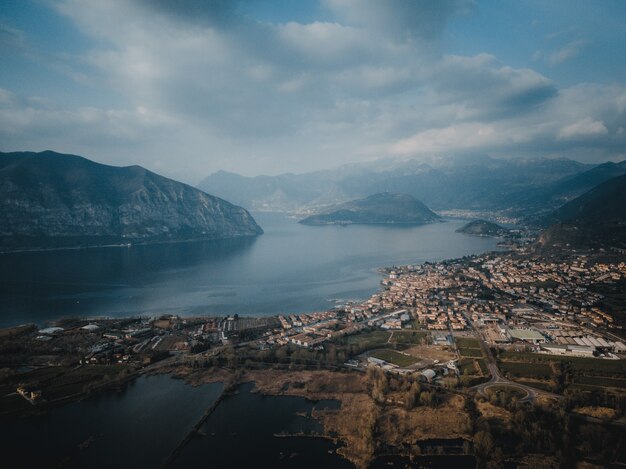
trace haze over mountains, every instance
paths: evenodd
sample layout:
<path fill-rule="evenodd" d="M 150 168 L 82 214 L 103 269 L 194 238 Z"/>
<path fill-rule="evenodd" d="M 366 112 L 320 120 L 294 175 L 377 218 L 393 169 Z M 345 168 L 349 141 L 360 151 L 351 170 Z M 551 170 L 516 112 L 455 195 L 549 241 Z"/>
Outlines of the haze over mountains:
<path fill-rule="evenodd" d="M 503 160 L 480 158 L 469 161 L 443 161 L 434 165 L 412 161 L 382 161 L 299 175 L 245 177 L 220 171 L 205 179 L 199 186 L 202 190 L 165 178 L 138 166 L 116 167 L 99 164 L 78 156 L 48 152 L 0 153 L 0 211 L 3 221 L 0 231 L 0 247 L 7 249 L 22 247 L 47 247 L 255 236 L 262 232 L 248 211 L 221 198 L 225 198 L 255 210 L 300 212 L 311 216 L 302 221 L 306 224 L 365 223 L 431 223 L 440 218 L 430 210 L 474 210 L 508 214 L 545 227 L 558 223 L 562 228 L 549 231 L 550 244 L 559 243 L 571 236 L 571 226 L 581 226 L 577 243 L 595 236 L 607 236 L 619 245 L 624 223 L 626 162 L 589 165 L 565 159 Z M 207 195 L 203 190 L 220 196 Z"/>
<path fill-rule="evenodd" d="M 99 164 L 78 156 L 60 154 L 47 151 L 40 153 L 25 152 L 0 153 L 0 243 L 2 248 L 28 248 L 107 244 L 116 243 L 225 238 L 256 235 L 263 232 L 245 209 L 186 185 L 158 175 L 139 166 L 117 167 Z"/>
<path fill-rule="evenodd" d="M 286 174 L 275 176 L 246 177 L 221 171 L 208 176 L 197 187 L 253 210 L 315 212 L 331 205 L 387 191 L 412 195 L 434 210 L 462 209 L 467 210 L 500 210 L 515 216 L 535 217 L 539 213 L 547 213 L 610 178 L 626 173 L 626 162 L 589 165 L 566 159 L 513 159 L 509 160 L 481 157 L 471 160 L 446 160 L 436 164 L 427 164 L 412 160 L 399 162 L 381 160 L 373 163 L 341 167 L 337 169 L 301 174 Z"/>

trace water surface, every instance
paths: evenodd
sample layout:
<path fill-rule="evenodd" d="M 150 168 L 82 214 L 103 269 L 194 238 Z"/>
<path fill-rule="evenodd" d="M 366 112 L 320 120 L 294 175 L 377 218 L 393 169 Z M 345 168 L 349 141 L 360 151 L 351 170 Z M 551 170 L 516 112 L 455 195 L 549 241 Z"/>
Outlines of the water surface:
<path fill-rule="evenodd" d="M 18 417 L 1 421 L 0 436 L 3 460 L 13 462 L 12 467 L 64 467 L 101 468 L 124 467 L 134 468 L 161 467 L 178 444 L 195 425 L 206 409 L 210 407 L 222 389 L 222 383 L 193 387 L 165 375 L 141 377 L 131 382 L 121 391 L 112 390 L 100 392 L 94 397 L 55 408 L 42 415 Z"/>
<path fill-rule="evenodd" d="M 496 240 L 464 235 L 454 232 L 466 222 L 457 220 L 421 226 L 306 226 L 282 215 L 270 214 L 254 214 L 266 233 L 256 238 L 141 246 L 21 253 L 0 255 L 0 326 L 34 322 L 38 323 L 64 316 L 118 316 L 172 312 L 180 314 L 211 314 L 270 315 L 285 312 L 304 312 L 326 309 L 334 304 L 328 300 L 364 299 L 377 290 L 380 279 L 378 267 L 441 260 L 496 249 Z"/>
<path fill-rule="evenodd" d="M 252 382 L 239 386 L 238 393 L 226 396 L 201 428 L 203 436 L 192 439 L 175 460 L 173 467 L 180 468 L 192 467 L 239 468 L 292 468 L 311 469 L 328 468 L 347 469 L 355 467 L 336 453 L 337 446 L 328 440 L 308 436 L 292 437 L 278 437 L 274 435 L 287 434 L 291 435 L 300 434 L 312 435 L 321 433 L 323 429 L 322 425 L 309 417 L 316 404 L 301 397 L 285 396 L 267 396 L 250 392 L 253 387 Z"/>

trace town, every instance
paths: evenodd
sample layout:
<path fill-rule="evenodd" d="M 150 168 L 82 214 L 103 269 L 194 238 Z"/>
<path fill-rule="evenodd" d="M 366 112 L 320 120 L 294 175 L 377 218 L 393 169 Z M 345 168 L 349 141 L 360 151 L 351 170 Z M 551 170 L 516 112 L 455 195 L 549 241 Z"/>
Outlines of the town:
<path fill-rule="evenodd" d="M 0 416 L 8 417 L 45 409 L 93 395 L 103 389 L 120 389 L 140 375 L 168 374 L 192 385 L 224 382 L 224 396 L 239 383 L 252 381 L 262 394 L 300 396 L 309 399 L 333 399 L 342 403 L 340 408 L 320 414 L 326 436 L 337 435 L 345 444 L 340 453 L 358 467 L 366 467 L 376 452 L 375 438 L 399 449 L 400 454 L 417 455 L 429 450 L 428 441 L 448 441 L 448 454 L 474 454 L 481 462 L 491 454 L 476 441 L 504 432 L 532 449 L 536 447 L 534 419 L 543 419 L 545 427 L 564 429 L 568 418 L 602 428 L 626 426 L 626 346 L 624 342 L 624 301 L 626 262 L 617 254 L 593 251 L 548 257 L 526 252 L 523 244 L 512 251 L 502 251 L 444 261 L 383 268 L 380 290 L 363 301 L 346 301 L 324 311 L 251 317 L 237 315 L 186 317 L 165 312 L 154 317 L 61 319 L 41 327 L 31 324 L 0 330 Z M 511 425 L 521 408 L 527 417 L 519 428 Z M 606 430 L 601 438 L 620 437 Z M 596 450 L 587 448 L 584 453 L 600 457 Z M 468 445 L 472 434 L 473 450 Z"/>
<path fill-rule="evenodd" d="M 560 391 L 551 380 L 550 369 L 531 362 L 556 362 L 554 357 L 585 357 L 601 363 L 615 362 L 621 365 L 626 348 L 622 338 L 621 303 L 611 303 L 611 291 L 618 292 L 626 280 L 626 261 L 603 260 L 594 254 L 569 255 L 558 259 L 546 259 L 521 252 L 495 252 L 461 259 L 382 269 L 381 290 L 364 301 L 338 305 L 326 311 L 263 317 L 182 317 L 166 314 L 153 318 L 98 319 L 66 319 L 44 328 L 28 325 L 3 330 L 0 337 L 7 395 L 21 396 L 30 403 L 67 397 L 63 390 L 47 389 L 37 370 L 47 367 L 69 367 L 109 366 L 126 377 L 173 356 L 177 363 L 210 359 L 214 360 L 229 349 L 253 362 L 261 353 L 265 357 L 281 348 L 310 350 L 327 360 L 326 350 L 332 345 L 345 368 L 379 367 L 388 372 L 417 375 L 429 382 L 476 386 L 493 378 L 492 366 L 498 367 L 515 382 L 541 390 Z M 596 381 L 621 390 L 626 377 L 600 374 Z M 31 368 L 31 373 L 16 374 L 11 370 L 17 364 Z M 593 381 L 586 373 L 574 379 L 582 383 Z M 1 407 L 12 409 L 16 403 L 12 400 Z M 65 381 L 50 380 L 62 388 Z M 70 386 L 74 393 L 80 387 Z"/>

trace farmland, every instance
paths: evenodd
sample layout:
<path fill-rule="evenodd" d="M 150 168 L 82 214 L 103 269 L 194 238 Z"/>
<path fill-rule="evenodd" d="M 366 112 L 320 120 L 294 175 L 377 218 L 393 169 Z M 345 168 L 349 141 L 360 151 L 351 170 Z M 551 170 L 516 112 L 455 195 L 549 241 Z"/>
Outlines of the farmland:
<path fill-rule="evenodd" d="M 369 354 L 370 356 L 387 362 L 397 366 L 404 367 L 409 366 L 417 362 L 419 360 L 417 358 L 389 349 L 382 349 L 373 351 Z"/>

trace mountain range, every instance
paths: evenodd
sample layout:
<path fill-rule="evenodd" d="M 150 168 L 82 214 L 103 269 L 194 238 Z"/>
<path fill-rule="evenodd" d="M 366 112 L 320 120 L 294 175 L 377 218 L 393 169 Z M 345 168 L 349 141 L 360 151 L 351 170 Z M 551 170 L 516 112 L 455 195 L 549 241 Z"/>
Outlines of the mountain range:
<path fill-rule="evenodd" d="M 158 175 L 139 166 L 117 167 L 99 164 L 79 156 L 44 151 L 40 153 L 26 152 L 0 153 L 0 248 L 6 249 L 97 245 L 119 243 L 223 238 L 259 235 L 262 231 L 247 211 L 220 198 L 209 195 L 195 188 Z"/>
<path fill-rule="evenodd" d="M 443 160 L 436 163 L 421 163 L 413 160 L 405 161 L 384 160 L 311 173 L 248 177 L 222 171 L 210 175 L 199 184 L 199 188 L 256 211 L 281 211 L 307 213 L 316 213 L 330 206 L 384 192 L 404 193 L 413 196 L 435 210 L 481 210 L 502 211 L 512 215 L 531 218 L 548 213 L 564 203 L 582 194 L 596 185 L 613 177 L 626 173 L 626 162 L 589 165 L 566 159 L 497 159 L 486 157 L 477 157 L 469 160 Z"/>

